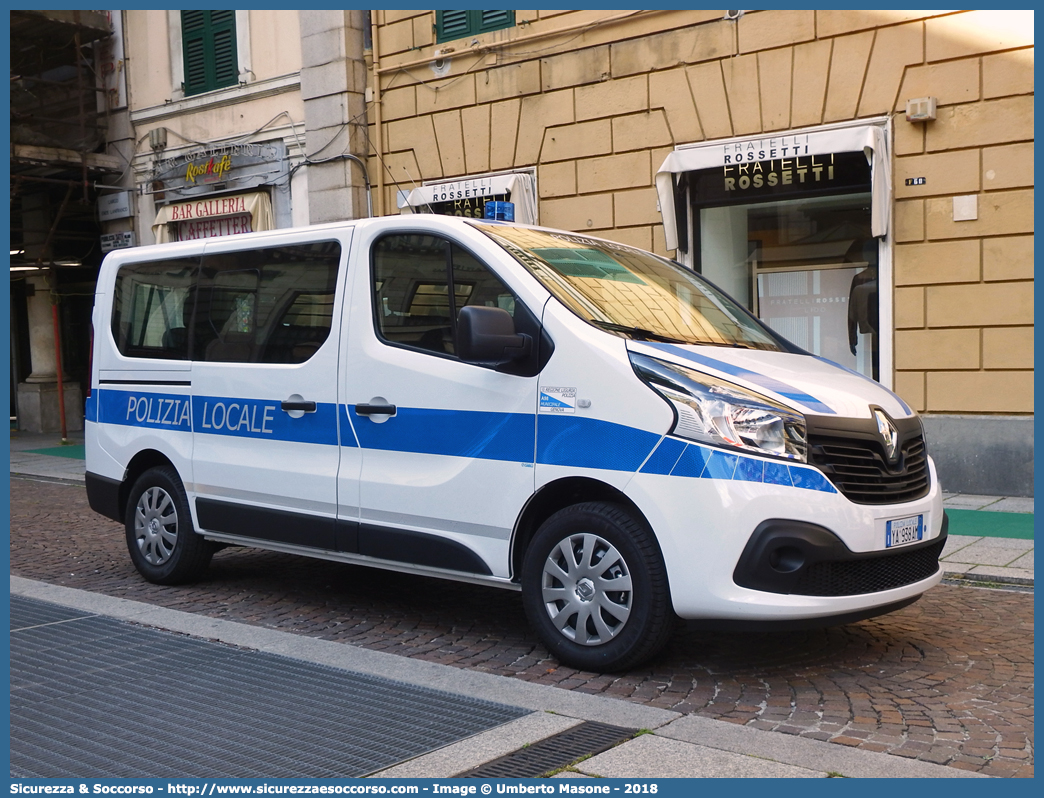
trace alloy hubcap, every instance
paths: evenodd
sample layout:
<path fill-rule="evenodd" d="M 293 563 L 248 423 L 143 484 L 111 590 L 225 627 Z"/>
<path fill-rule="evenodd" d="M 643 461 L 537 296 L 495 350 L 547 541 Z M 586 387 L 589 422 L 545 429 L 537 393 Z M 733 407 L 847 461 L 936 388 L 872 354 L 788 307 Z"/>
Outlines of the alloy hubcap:
<path fill-rule="evenodd" d="M 168 561 L 174 552 L 177 540 L 178 528 L 178 516 L 172 497 L 160 487 L 152 487 L 142 493 L 135 508 L 135 538 L 138 549 L 145 561 L 152 565 L 162 565 Z"/>
<path fill-rule="evenodd" d="M 581 645 L 592 646 L 604 644 L 619 634 L 625 626 L 631 612 L 633 592 L 629 567 L 617 549 L 606 540 L 595 534 L 581 533 L 566 538 L 553 548 L 544 563 L 542 578 L 542 597 L 549 619 L 564 637 Z"/>

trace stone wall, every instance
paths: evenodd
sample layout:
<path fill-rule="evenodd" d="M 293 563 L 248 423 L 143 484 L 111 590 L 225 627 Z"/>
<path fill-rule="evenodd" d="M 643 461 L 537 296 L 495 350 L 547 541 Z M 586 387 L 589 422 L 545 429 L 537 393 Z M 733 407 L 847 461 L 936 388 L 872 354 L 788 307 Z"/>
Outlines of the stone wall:
<path fill-rule="evenodd" d="M 1031 414 L 1033 410 L 1033 12 L 979 12 L 759 11 L 726 21 L 722 11 L 519 11 L 515 27 L 436 46 L 433 11 L 377 11 L 383 128 L 380 160 L 371 148 L 371 175 L 384 168 L 386 212 L 395 213 L 395 191 L 424 181 L 536 165 L 541 224 L 595 233 L 666 254 L 652 178 L 667 154 L 678 144 L 890 115 L 894 118 L 894 386 L 917 410 L 941 414 Z M 936 121 L 906 122 L 906 100 L 926 96 L 939 99 Z M 954 197 L 973 197 L 977 219 L 954 221 Z M 923 185 L 904 185 L 913 177 L 925 177 Z M 435 50 L 453 47 L 438 63 Z M 378 141 L 371 114 L 370 142 Z"/>

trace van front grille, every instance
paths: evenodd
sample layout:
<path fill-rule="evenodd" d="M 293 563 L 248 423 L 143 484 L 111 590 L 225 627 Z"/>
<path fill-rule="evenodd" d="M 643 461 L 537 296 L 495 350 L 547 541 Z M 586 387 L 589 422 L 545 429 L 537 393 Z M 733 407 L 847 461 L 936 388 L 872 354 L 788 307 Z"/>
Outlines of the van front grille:
<path fill-rule="evenodd" d="M 890 504 L 907 502 L 921 498 L 929 492 L 930 482 L 925 442 L 922 435 L 918 434 L 902 442 L 900 456 L 894 466 L 888 465 L 881 441 L 858 438 L 847 438 L 809 434 L 809 458 L 848 499 L 859 504 Z"/>

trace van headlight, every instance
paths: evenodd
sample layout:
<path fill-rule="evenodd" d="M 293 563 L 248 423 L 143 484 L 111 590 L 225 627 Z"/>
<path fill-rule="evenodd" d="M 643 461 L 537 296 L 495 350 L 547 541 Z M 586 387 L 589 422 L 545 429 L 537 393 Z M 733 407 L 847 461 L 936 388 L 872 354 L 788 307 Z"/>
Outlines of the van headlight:
<path fill-rule="evenodd" d="M 674 408 L 676 420 L 670 434 L 698 442 L 731 447 L 758 454 L 767 455 L 806 462 L 806 421 L 801 414 L 769 398 L 732 383 L 674 364 L 635 353 L 630 353 L 631 362 L 637 374 Z"/>

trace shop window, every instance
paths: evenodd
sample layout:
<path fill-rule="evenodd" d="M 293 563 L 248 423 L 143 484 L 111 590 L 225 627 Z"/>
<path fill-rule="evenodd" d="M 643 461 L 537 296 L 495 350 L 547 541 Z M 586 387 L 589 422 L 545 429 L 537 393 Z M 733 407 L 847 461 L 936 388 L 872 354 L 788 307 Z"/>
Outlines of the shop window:
<path fill-rule="evenodd" d="M 745 161 L 686 174 L 692 203 L 694 267 L 780 334 L 803 349 L 879 380 L 878 241 L 872 234 L 871 166 L 862 151 L 833 154 Z"/>
<path fill-rule="evenodd" d="M 218 11 L 181 11 L 181 19 L 184 61 L 184 94 L 188 96 L 238 84 L 239 78 L 235 10 Z"/>
<path fill-rule="evenodd" d="M 436 38 L 439 43 L 515 26 L 515 12 L 511 10 L 436 10 Z"/>
<path fill-rule="evenodd" d="M 191 313 L 191 296 L 198 266 L 198 259 L 176 259 L 162 261 L 127 264 L 120 269 L 116 279 L 112 320 L 112 333 L 121 354 L 127 357 L 184 360 L 188 357 L 188 343 L 187 328 Z"/>
<path fill-rule="evenodd" d="M 838 196 L 699 209 L 699 262 L 702 273 L 759 317 L 763 322 L 799 347 L 878 379 L 878 242 L 870 234 L 870 194 Z"/>
<path fill-rule="evenodd" d="M 445 355 L 455 355 L 456 318 L 461 308 L 471 305 L 503 308 L 513 315 L 515 310 L 515 297 L 484 264 L 462 248 L 440 237 L 421 234 L 384 236 L 373 248 L 373 272 L 376 324 L 380 337 L 388 343 Z"/>

